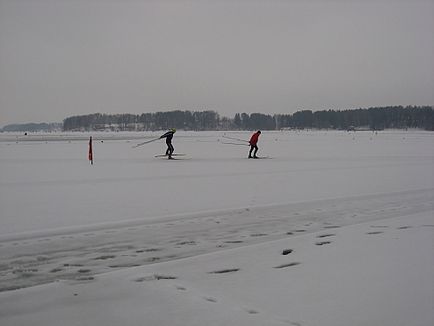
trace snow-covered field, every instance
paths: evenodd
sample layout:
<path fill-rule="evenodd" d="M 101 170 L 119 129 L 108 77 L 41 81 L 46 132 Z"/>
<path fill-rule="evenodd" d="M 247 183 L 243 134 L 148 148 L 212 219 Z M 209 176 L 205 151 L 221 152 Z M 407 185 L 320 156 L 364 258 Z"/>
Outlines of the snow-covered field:
<path fill-rule="evenodd" d="M 187 154 L 173 161 L 154 157 L 166 150 L 162 140 L 136 148 L 131 148 L 145 139 L 157 138 L 161 133 L 112 133 L 29 135 L 0 134 L 0 325 L 331 325 L 433 325 L 434 318 L 434 134 L 420 131 L 345 132 L 339 131 L 263 132 L 259 143 L 261 160 L 247 160 L 248 147 L 225 137 L 249 139 L 249 132 L 178 132 L 174 139 L 175 152 Z M 94 137 L 94 166 L 87 161 L 88 136 Z"/>

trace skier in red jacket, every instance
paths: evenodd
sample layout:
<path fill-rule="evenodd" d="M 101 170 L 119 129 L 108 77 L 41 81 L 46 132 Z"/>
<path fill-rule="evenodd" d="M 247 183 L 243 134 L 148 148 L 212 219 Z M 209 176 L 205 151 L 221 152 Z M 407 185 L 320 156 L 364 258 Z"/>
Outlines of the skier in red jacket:
<path fill-rule="evenodd" d="M 251 137 L 249 142 L 250 146 L 250 149 L 248 158 L 258 158 L 256 154 L 258 150 L 257 144 L 259 137 L 259 136 L 261 133 L 261 131 L 259 129 L 258 131 L 254 133 Z M 253 157 L 252 155 L 253 149 L 254 150 Z"/>

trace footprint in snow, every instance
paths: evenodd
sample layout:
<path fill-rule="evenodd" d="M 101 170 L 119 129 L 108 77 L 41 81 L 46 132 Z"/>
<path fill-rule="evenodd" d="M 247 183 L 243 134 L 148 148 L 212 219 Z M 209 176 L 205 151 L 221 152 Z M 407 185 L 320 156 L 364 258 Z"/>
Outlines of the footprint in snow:
<path fill-rule="evenodd" d="M 216 299 L 212 297 L 204 297 L 205 300 L 209 302 L 216 303 L 217 303 L 217 299 Z"/>
<path fill-rule="evenodd" d="M 218 270 L 210 272 L 208 273 L 210 274 L 222 274 L 238 272 L 241 269 L 237 268 L 231 268 L 229 269 Z"/>
<path fill-rule="evenodd" d="M 321 234 L 323 235 L 318 235 L 317 238 L 322 238 L 335 236 L 335 234 Z"/>
<path fill-rule="evenodd" d="M 91 281 L 95 280 L 95 277 L 91 276 L 81 276 L 75 279 L 78 281 Z"/>
<path fill-rule="evenodd" d="M 142 265 L 138 263 L 122 263 L 124 264 L 110 265 L 107 267 L 112 268 L 122 268 L 137 267 Z"/>
<path fill-rule="evenodd" d="M 136 253 L 151 252 L 155 252 L 163 250 L 160 248 L 147 248 L 149 249 L 144 249 L 136 250 Z"/>
<path fill-rule="evenodd" d="M 82 273 L 82 274 L 91 272 L 91 270 L 89 269 L 80 269 L 79 268 L 78 273 Z"/>
<path fill-rule="evenodd" d="M 375 231 L 373 232 L 368 232 L 365 234 L 372 235 L 381 234 L 385 232 L 379 231 Z"/>
<path fill-rule="evenodd" d="M 63 264 L 64 267 L 81 267 L 84 265 L 77 263 L 70 263 L 72 264 L 68 263 Z"/>
<path fill-rule="evenodd" d="M 164 275 L 154 274 L 152 275 L 146 276 L 138 278 L 133 281 L 137 282 L 152 281 L 167 280 L 172 280 L 177 279 L 177 277 L 168 275 Z"/>
<path fill-rule="evenodd" d="M 175 244 L 179 246 L 188 245 L 196 245 L 196 242 L 194 241 L 182 241 Z"/>
<path fill-rule="evenodd" d="M 318 246 L 321 246 L 329 244 L 331 244 L 331 242 L 329 241 L 323 241 L 321 242 L 316 242 L 317 247 Z"/>
<path fill-rule="evenodd" d="M 33 275 L 33 273 L 37 273 L 38 271 L 38 269 L 34 268 L 21 269 L 19 268 L 20 269 L 16 269 L 11 273 L 16 274 L 18 274 L 23 277 L 29 276 L 28 277 Z"/>
<path fill-rule="evenodd" d="M 94 258 L 94 260 L 104 260 L 116 258 L 116 256 L 114 255 L 104 255 Z"/>
<path fill-rule="evenodd" d="M 282 255 L 287 255 L 293 252 L 293 249 L 286 249 L 282 251 Z"/>
<path fill-rule="evenodd" d="M 273 267 L 276 269 L 280 269 L 290 267 L 296 266 L 302 264 L 299 262 L 293 262 L 285 264 L 284 264 L 277 266 Z"/>

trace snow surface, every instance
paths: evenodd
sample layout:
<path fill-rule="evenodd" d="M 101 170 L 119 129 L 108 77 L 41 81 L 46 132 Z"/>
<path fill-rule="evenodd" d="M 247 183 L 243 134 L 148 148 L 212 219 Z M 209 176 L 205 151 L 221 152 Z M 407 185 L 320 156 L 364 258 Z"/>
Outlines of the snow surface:
<path fill-rule="evenodd" d="M 135 144 L 158 137 L 161 133 L 125 133 L 0 135 L 0 292 L 0 325 L 337 325 L 434 325 L 434 134 L 420 131 L 345 132 L 341 131 L 262 132 L 258 154 L 268 159 L 247 160 L 248 146 L 223 143 L 238 142 L 224 137 L 249 139 L 249 132 L 178 132 L 174 139 L 175 152 L 188 154 L 174 161 L 153 157 L 165 151 L 163 139 L 134 149 Z M 87 161 L 87 143 L 89 135 L 94 137 L 94 166 Z"/>

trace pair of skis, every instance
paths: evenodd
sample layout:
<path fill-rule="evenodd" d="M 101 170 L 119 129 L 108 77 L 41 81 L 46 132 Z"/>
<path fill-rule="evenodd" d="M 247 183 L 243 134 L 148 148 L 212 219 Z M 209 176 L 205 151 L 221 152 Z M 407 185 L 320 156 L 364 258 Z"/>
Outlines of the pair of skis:
<path fill-rule="evenodd" d="M 167 158 L 168 156 L 168 154 L 159 154 L 161 155 L 156 155 L 153 157 L 160 158 Z M 187 155 L 185 154 L 175 153 L 170 156 L 173 156 L 178 157 Z"/>
<path fill-rule="evenodd" d="M 158 140 L 162 138 L 159 137 L 154 139 L 153 139 L 142 142 L 135 145 L 131 148 L 136 148 L 146 144 L 148 144 Z M 163 154 L 159 155 L 155 155 L 156 158 L 168 158 L 168 155 L 166 154 Z M 172 154 L 172 156 L 184 156 L 187 154 L 182 154 L 176 153 L 178 154 Z M 177 158 L 172 158 L 175 159 Z"/>

